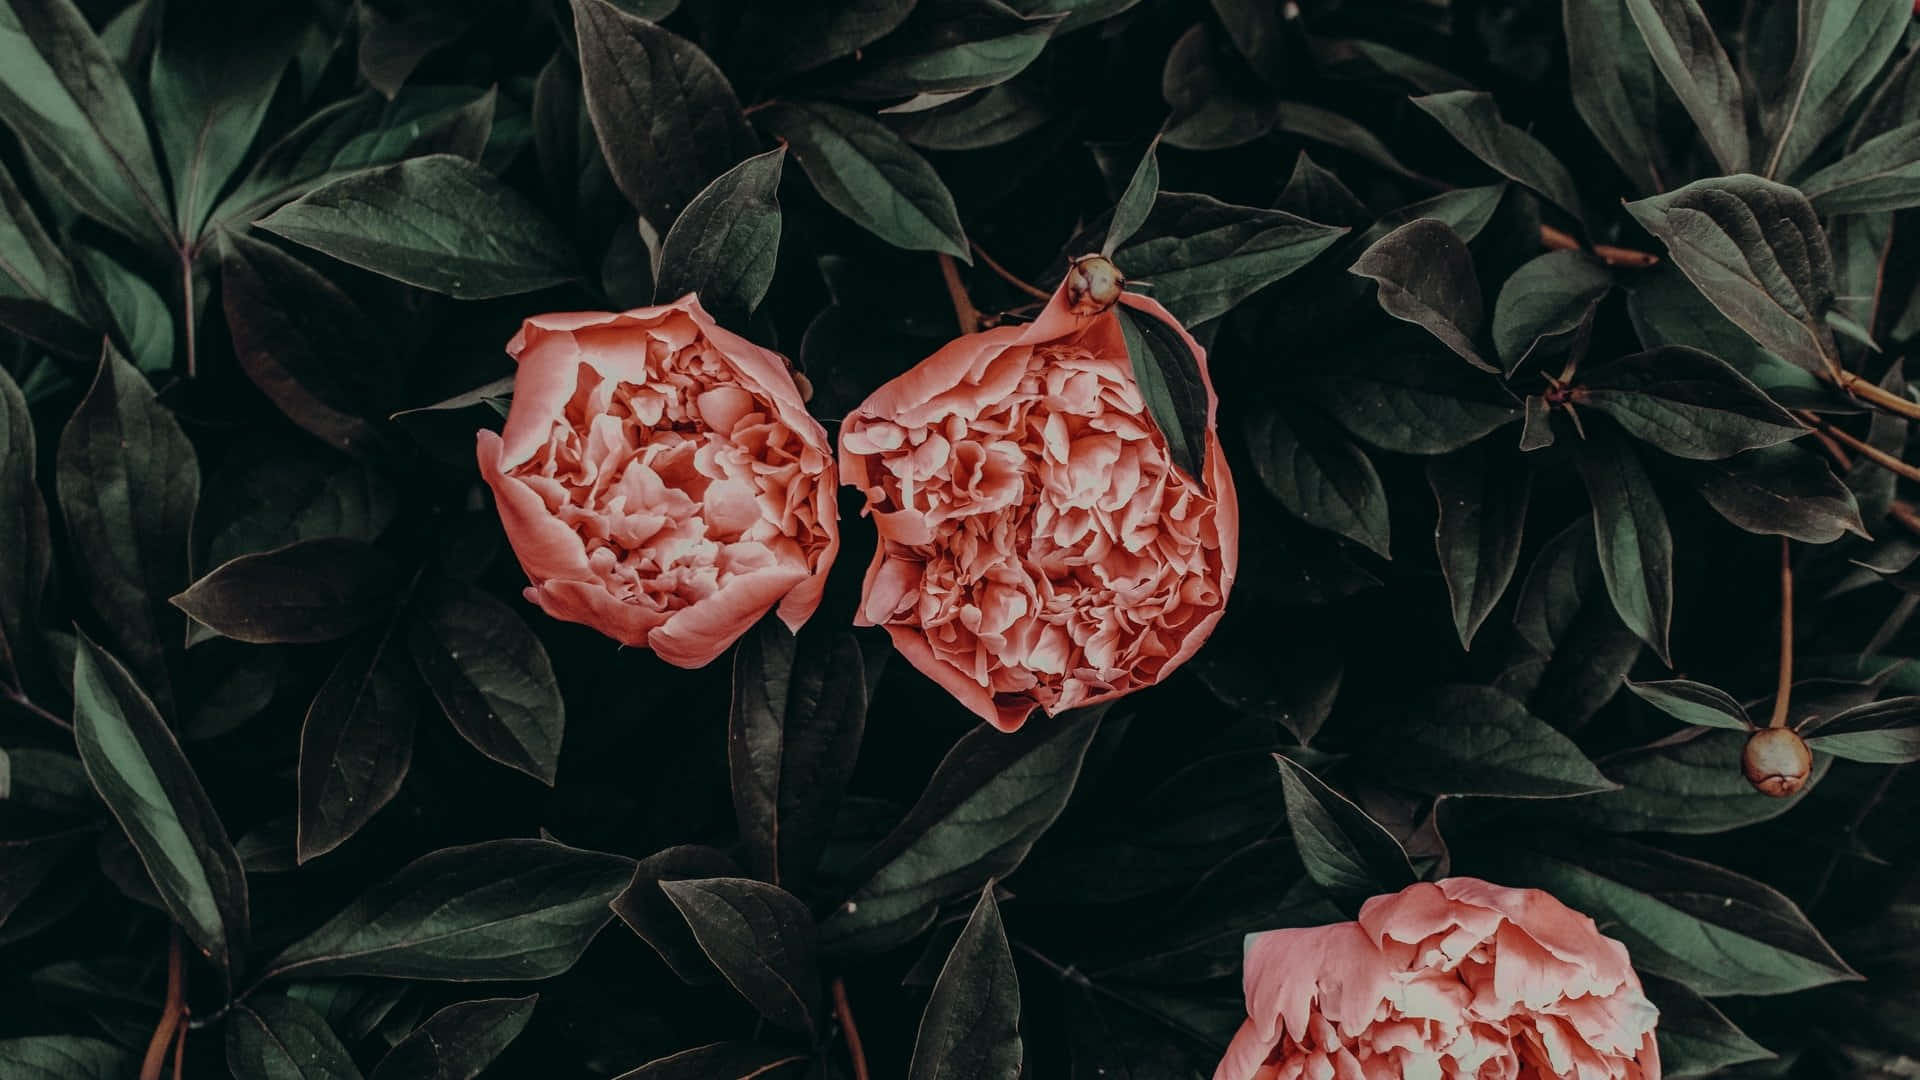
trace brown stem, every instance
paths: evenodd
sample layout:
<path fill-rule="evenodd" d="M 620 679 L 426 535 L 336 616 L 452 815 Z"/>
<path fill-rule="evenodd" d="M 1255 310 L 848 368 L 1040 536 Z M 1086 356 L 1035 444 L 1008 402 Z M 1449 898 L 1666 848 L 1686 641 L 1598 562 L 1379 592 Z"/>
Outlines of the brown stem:
<path fill-rule="evenodd" d="M 962 333 L 969 334 L 978 331 L 982 325 L 981 315 L 972 302 L 961 279 L 956 261 L 949 254 L 941 253 L 938 257 L 943 277 Z"/>
<path fill-rule="evenodd" d="M 160 1080 L 169 1047 L 184 1016 L 184 966 L 182 933 L 177 926 L 170 929 L 168 959 L 168 983 L 162 1014 L 147 1048 L 139 1075 L 139 1080 Z"/>
<path fill-rule="evenodd" d="M 195 255 L 191 249 L 184 248 L 180 252 L 181 275 L 183 298 L 183 318 L 187 377 L 192 378 L 196 375 L 197 365 L 196 331 L 194 313 L 193 263 Z"/>
<path fill-rule="evenodd" d="M 830 985 L 836 1014 L 846 1040 L 855 1080 L 870 1080 L 863 1047 L 848 999 L 843 978 L 836 977 Z"/>
<path fill-rule="evenodd" d="M 1793 579 L 1790 542 L 1784 535 L 1780 540 L 1780 571 L 1781 603 L 1778 677 L 1776 695 L 1769 727 L 1783 727 L 1787 721 L 1793 672 Z"/>
<path fill-rule="evenodd" d="M 1837 427 L 1821 422 L 1818 429 L 1865 458 L 1904 478 L 1920 482 L 1920 469 L 1864 441 Z"/>
<path fill-rule="evenodd" d="M 47 721 L 65 730 L 71 731 L 73 725 L 67 720 L 34 703 L 20 689 L 4 688 L 0 692 L 18 708 Z"/>
<path fill-rule="evenodd" d="M 1643 268 L 1655 265 L 1660 261 L 1658 256 L 1650 253 L 1611 245 L 1595 244 L 1588 250 L 1606 265 Z M 1543 224 L 1540 228 L 1540 241 L 1542 246 L 1551 250 L 1582 250 L 1583 246 L 1578 239 L 1562 230 Z"/>
<path fill-rule="evenodd" d="M 1044 301 L 1051 300 L 1051 294 L 1042 289 L 1027 282 L 1014 274 L 997 261 L 976 242 L 970 242 L 971 247 L 976 256 L 994 273 L 1024 293 Z"/>
<path fill-rule="evenodd" d="M 173 1080 L 184 1080 L 184 1057 L 186 1041 L 190 1025 L 181 1022 L 177 1027 L 177 1031 L 174 1044 L 173 1063 Z"/>
<path fill-rule="evenodd" d="M 1856 398 L 1884 411 L 1896 414 L 1909 419 L 1920 419 L 1920 404 L 1902 395 L 1893 393 L 1854 373 L 1845 370 L 1836 372 L 1822 371 L 1815 374 Z"/>
<path fill-rule="evenodd" d="M 1920 512 L 1912 504 L 1899 500 L 1895 500 L 1890 504 L 1887 515 L 1916 536 L 1920 536 Z"/>

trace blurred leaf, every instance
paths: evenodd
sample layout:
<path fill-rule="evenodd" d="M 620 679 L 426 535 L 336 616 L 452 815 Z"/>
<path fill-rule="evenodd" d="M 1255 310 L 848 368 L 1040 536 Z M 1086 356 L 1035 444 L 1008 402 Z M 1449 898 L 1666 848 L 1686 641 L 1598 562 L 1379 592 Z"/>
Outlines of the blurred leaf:
<path fill-rule="evenodd" d="M 1563 0 L 1562 9 L 1573 103 L 1588 127 L 1641 195 L 1665 190 L 1670 168 L 1661 144 L 1661 105 L 1665 96 L 1659 89 L 1660 76 L 1629 14 L 1627 0 Z"/>
<path fill-rule="evenodd" d="M 692 199 L 674 221 L 663 242 L 653 294 L 657 303 L 670 302 L 689 292 L 698 294 L 704 306 L 720 324 L 742 326 L 760 304 L 773 280 L 782 230 L 781 210 L 777 195 L 786 149 L 782 147 L 750 158 L 722 174 Z"/>
<path fill-rule="evenodd" d="M 1830 544 L 1849 532 L 1863 537 L 1867 535 L 1854 495 L 1835 475 L 1822 457 L 1797 447 L 1783 445 L 1754 450 L 1715 462 L 1703 462 L 1688 468 L 1693 482 L 1704 499 L 1729 522 L 1752 533 L 1783 535 L 1810 544 Z"/>
<path fill-rule="evenodd" d="M 1359 229 L 1371 223 L 1374 217 L 1337 175 L 1317 164 L 1302 150 L 1297 158 L 1286 187 L 1275 202 L 1276 208 L 1313 220 Z"/>
<path fill-rule="evenodd" d="M 906 22 L 858 56 L 853 76 L 841 89 L 853 97 L 888 99 L 922 93 L 941 93 L 979 89 L 999 84 L 1017 75 L 1040 55 L 1060 20 L 1059 16 L 1026 16 L 998 0 L 918 0 Z"/>
<path fill-rule="evenodd" d="M 1888 699 L 1848 708 L 1829 718 L 1803 721 L 1800 727 L 1810 748 L 1845 759 L 1883 765 L 1902 764 L 1920 760 L 1920 696 Z"/>
<path fill-rule="evenodd" d="M 243 555 L 285 546 L 298 540 L 341 537 L 370 542 L 378 538 L 398 512 L 398 498 L 386 476 L 343 457 L 318 453 L 309 445 L 291 439 L 255 438 L 235 442 L 222 465 L 209 476 L 204 496 L 194 518 L 195 564 L 211 568 Z"/>
<path fill-rule="evenodd" d="M 1765 176 L 1792 177 L 1842 122 L 1903 39 L 1914 12 L 1903 0 L 1804 0 L 1798 5 L 1797 46 L 1785 80 L 1761 82 L 1760 125 L 1772 147 L 1767 156 Z"/>
<path fill-rule="evenodd" d="M 150 248 L 163 248 L 174 242 L 167 192 L 139 107 L 117 66 L 72 0 L 8 0 L 0 6 L 0 115 L 35 161 L 56 183 L 63 197 L 84 213 Z"/>
<path fill-rule="evenodd" d="M 661 880 L 659 887 L 684 917 L 697 942 L 728 981 L 762 1016 L 777 1026 L 803 1034 L 815 1031 L 824 1022 L 820 976 L 815 953 L 813 920 L 804 903 L 778 887 L 749 879 L 723 878 Z"/>
<path fill-rule="evenodd" d="M 441 1009 L 390 1050 L 374 1069 L 370 1080 L 474 1080 L 522 1031 L 532 1016 L 538 994 L 517 998 L 495 998 L 455 1003 Z"/>
<path fill-rule="evenodd" d="M 1612 276 L 1601 262 L 1582 251 L 1564 250 L 1545 253 L 1520 266 L 1503 284 L 1496 301 L 1491 329 L 1494 346 L 1508 373 L 1515 372 L 1544 340 L 1574 331 L 1612 290 Z M 1618 0 L 1592 0 L 1597 3 L 1614 3 Z M 1586 0 L 1567 0 L 1572 4 Z"/>
<path fill-rule="evenodd" d="M 1609 933 L 1627 945 L 1637 969 L 1675 981 L 1701 994 L 1781 994 L 1857 977 L 1793 903 L 1770 887 L 1719 867 L 1628 842 L 1592 840 L 1567 856 L 1532 853 L 1515 855 L 1510 864 L 1517 881 L 1548 890 L 1575 909 L 1592 915 Z"/>
<path fill-rule="evenodd" d="M 817 68 L 829 62 L 852 55 L 899 28 L 915 10 L 915 0 L 846 0 L 826 5 L 752 4 L 739 13 L 740 54 L 730 65 L 737 70 L 755 72 L 761 79 L 772 80 Z"/>
<path fill-rule="evenodd" d="M 1817 212 L 1827 215 L 1903 209 L 1920 204 L 1920 121 L 1913 121 L 1869 139 L 1847 155 L 1799 183 L 1799 188 L 1808 196 Z"/>
<path fill-rule="evenodd" d="M 468 20 L 447 8 L 424 5 L 411 10 L 403 6 L 393 7 L 391 15 L 378 4 L 356 5 L 360 32 L 356 56 L 360 73 L 370 85 L 388 98 L 393 98 L 427 55 L 440 47 L 456 40 L 467 28 Z"/>
<path fill-rule="evenodd" d="M 421 676 L 456 729 L 477 751 L 494 760 L 553 786 L 565 727 L 565 707 L 546 649 L 538 637 L 512 609 L 489 594 L 471 586 L 449 581 L 428 592 L 410 618 L 408 645 Z"/>
<path fill-rule="evenodd" d="M 31 836 L 0 839 L 0 927 L 33 896 L 60 864 L 86 841 L 94 838 L 95 830 L 88 826 L 59 830 Z M 10 758 L 4 750 L 0 750 L 0 805 L 11 801 Z"/>
<path fill-rule="evenodd" d="M 0 560 L 0 676 L 19 687 L 26 673 L 39 668 L 39 611 L 53 559 L 47 511 L 36 480 L 36 437 L 26 401 L 17 384 L 4 370 L 0 370 L 0 537 L 5 537 L 9 556 Z"/>
<path fill-rule="evenodd" d="M 1590 431 L 1576 460 L 1593 506 L 1593 523 L 1601 569 L 1610 595 L 1622 621 L 1666 660 L 1673 601 L 1673 546 L 1666 515 L 1646 471 L 1630 443 L 1603 428 Z"/>
<path fill-rule="evenodd" d="M 905 819 L 862 862 L 850 879 L 864 882 L 820 923 L 822 949 L 835 953 L 874 952 L 913 939 L 931 922 L 940 903 L 1012 872 L 1065 805 L 1104 709 L 1080 709 L 1043 721 L 1036 718 L 1014 733 L 1003 733 L 986 724 L 975 728 L 954 745 Z"/>
<path fill-rule="evenodd" d="M 618 1076 L 613 1080 L 759 1080 L 772 1075 L 786 1066 L 807 1061 L 807 1056 L 800 1052 L 745 1042 L 726 1042 L 709 1044 L 664 1057 Z"/>
<path fill-rule="evenodd" d="M 1779 444 L 1806 434 L 1804 426 L 1729 365 L 1710 354 L 1682 346 L 1670 346 L 1581 369 L 1573 391 L 1573 401 L 1605 412 L 1632 436 L 1676 456 L 1696 460 L 1721 460 L 1743 451 Z"/>
<path fill-rule="evenodd" d="M 74 737 L 88 776 L 130 841 L 168 913 L 229 982 L 244 959 L 249 930 L 248 891 L 244 871 L 216 811 L 166 723 L 119 662 L 84 637 L 80 641 L 74 672 Z"/>
<path fill-rule="evenodd" d="M 450 154 L 432 154 L 348 175 L 309 192 L 256 223 L 262 228 L 361 268 L 460 299 L 485 299 L 528 292 L 576 278 L 574 254 L 553 224 L 521 196 L 478 165 Z"/>
<path fill-rule="evenodd" d="M 299 808 L 296 853 L 301 864 L 334 849 L 354 834 L 395 796 L 410 767 L 420 698 L 417 681 L 387 631 L 363 637 L 345 650 L 314 698 L 301 731 L 298 777 Z"/>
<path fill-rule="evenodd" d="M 1228 204 L 1204 195 L 1161 193 L 1144 227 L 1112 257 L 1131 280 L 1152 282 L 1152 296 L 1185 326 L 1192 327 L 1223 314 L 1247 297 L 1303 267 L 1348 231 L 1344 228 L 1319 224 L 1282 212 Z"/>
<path fill-rule="evenodd" d="M 136 1067 L 134 1053 L 97 1038 L 63 1035 L 44 1035 L 0 1040 L 0 1064 L 8 1076 L 20 1080 L 121 1080 Z"/>
<path fill-rule="evenodd" d="M 943 1080 L 948 1077 L 967 1077 L 979 1080 L 1015 1080 L 1023 1074 L 1023 1044 L 1019 1031 L 1021 995 L 1012 955 L 994 896 L 994 883 L 988 882 L 935 982 L 917 1033 L 908 1080 Z"/>
<path fill-rule="evenodd" d="M 774 617 L 767 617 L 743 638 L 735 650 L 728 745 L 734 803 L 748 864 L 756 876 L 775 884 L 810 881 L 831 833 L 833 819 L 852 774 L 866 724 L 867 706 L 866 674 L 858 641 L 849 633 L 805 632 L 799 641 Z"/>
<path fill-rule="evenodd" d="M 1797 190 L 1756 177 L 1744 175 L 1698 181 L 1678 190 L 1627 205 L 1629 212 L 1667 246 L 1674 262 L 1716 308 L 1763 347 L 1809 371 L 1826 371 L 1837 363 L 1837 350 L 1823 318 L 1833 303 L 1833 261 L 1814 209 Z"/>
<path fill-rule="evenodd" d="M 1157 314 L 1123 303 L 1114 309 L 1131 365 L 1131 372 L 1152 420 L 1166 440 L 1171 461 L 1204 489 L 1207 443 L 1212 411 L 1207 387 L 1203 381 L 1202 362 L 1179 327 L 1169 326 Z"/>
<path fill-rule="evenodd" d="M 1390 525 L 1386 492 L 1369 457 L 1336 428 L 1311 413 L 1287 408 L 1261 408 L 1248 421 L 1249 454 L 1264 486 L 1292 513 L 1309 523 L 1359 542 L 1383 558 L 1390 558 Z"/>
<path fill-rule="evenodd" d="M 1456 354 L 1474 366 L 1490 372 L 1499 370 L 1480 356 L 1473 342 L 1482 328 L 1483 304 L 1470 253 L 1461 239 L 1442 222 L 1423 217 L 1398 228 L 1372 244 L 1350 268 L 1350 272 L 1377 281 L 1379 305 L 1395 318 L 1424 327 Z"/>
<path fill-rule="evenodd" d="M 898 136 L 877 121 L 842 107 L 819 102 L 780 103 L 759 110 L 755 116 L 766 133 L 785 142 L 820 196 L 835 209 L 891 245 L 902 249 L 942 252 L 970 262 L 969 247 L 951 194 L 934 169 Z"/>
<path fill-rule="evenodd" d="M 241 556 L 217 568 L 171 599 L 174 604 L 198 623 L 222 635 L 255 644 L 324 642 L 337 639 L 376 622 L 391 609 L 399 582 L 399 570 L 390 557 L 363 542 L 342 537 L 299 541 L 275 550 Z"/>
<path fill-rule="evenodd" d="M 1382 720 L 1373 731 L 1368 765 L 1401 785 L 1433 795 L 1476 795 L 1515 798 L 1563 798 L 1607 791 L 1614 786 L 1572 741 L 1527 711 L 1520 702 L 1492 687 L 1450 685 L 1425 696 L 1419 709 Z"/>
<path fill-rule="evenodd" d="M 181 654 L 185 619 L 167 600 L 187 584 L 189 529 L 199 495 L 199 471 L 193 447 L 168 409 L 159 403 L 146 379 L 109 347 L 103 352 L 95 381 L 62 433 L 56 460 L 57 488 L 71 555 L 83 571 L 91 604 L 163 713 L 172 711 L 174 699 L 168 665 Z"/>
<path fill-rule="evenodd" d="M 1381 140 L 1370 131 L 1342 114 L 1299 102 L 1287 101 L 1273 105 L 1270 126 L 1288 134 L 1328 144 L 1355 155 L 1381 168 L 1416 182 L 1434 183 L 1401 162 Z"/>
<path fill-rule="evenodd" d="M 1216 59 L 1216 48 L 1209 25 L 1203 21 L 1192 26 L 1168 51 L 1161 75 L 1161 94 L 1172 112 L 1161 130 L 1167 144 L 1185 150 L 1221 150 L 1243 145 L 1264 135 L 1274 127 L 1276 104 L 1265 93 L 1231 81 Z M 1339 124 L 1358 130 L 1358 125 L 1333 114 L 1325 114 Z"/>
<path fill-rule="evenodd" d="M 226 1029 L 227 1062 L 234 1076 L 265 1080 L 360 1080 L 361 1074 L 349 1054 L 322 1016 L 307 1006 L 284 996 L 256 996 L 236 1005 Z"/>
<path fill-rule="evenodd" d="M 1753 725 L 1743 706 L 1726 692 L 1710 685 L 1683 679 L 1672 679 L 1640 683 L 1628 680 L 1625 687 L 1638 697 L 1685 724 L 1746 732 L 1752 729 Z"/>
<path fill-rule="evenodd" d="M 1035 131 L 1053 119 L 1053 113 L 1035 92 L 1016 81 L 995 86 L 937 108 L 886 117 L 890 127 L 908 142 L 927 149 L 953 151 L 982 149 L 1005 144 Z"/>
<path fill-rule="evenodd" d="M 1439 508 L 1434 540 L 1439 564 L 1449 592 L 1454 623 L 1463 648 L 1470 649 L 1477 631 L 1504 594 L 1517 567 L 1532 487 L 1532 470 L 1509 455 L 1490 454 L 1479 444 L 1451 454 L 1428 459 L 1427 477 Z"/>
<path fill-rule="evenodd" d="M 710 961 L 693 936 L 682 915 L 660 886 L 664 881 L 733 877 L 740 871 L 730 858 L 715 849 L 690 844 L 665 849 L 639 861 L 627 887 L 609 903 L 614 913 L 657 952 L 670 969 L 685 983 L 701 985 L 718 981 Z"/>
<path fill-rule="evenodd" d="M 412 861 L 312 933 L 287 947 L 268 967 L 266 977 L 380 976 L 393 978 L 462 981 L 543 979 L 567 972 L 612 915 L 608 905 L 630 879 L 634 864 L 624 857 L 572 848 L 546 840 L 504 839 L 439 850 Z"/>
<path fill-rule="evenodd" d="M 1102 254 L 1110 256 L 1145 224 L 1155 206 L 1160 190 L 1160 169 L 1157 153 L 1159 139 L 1157 135 L 1147 148 L 1116 205 L 1101 250 Z"/>
<path fill-rule="evenodd" d="M 1789 810 L 1826 775 L 1831 759 L 1816 754 L 1808 782 L 1801 792 L 1780 799 L 1757 793 L 1740 772 L 1746 733 L 1693 727 L 1673 737 L 1602 759 L 1602 770 L 1620 785 L 1620 789 L 1560 807 L 1570 817 L 1608 831 L 1713 834 L 1776 818 Z"/>
<path fill-rule="evenodd" d="M 1416 880 L 1404 850 L 1396 839 L 1355 804 L 1285 755 L 1275 754 L 1285 791 L 1287 823 L 1308 876 L 1336 902 L 1355 904 L 1368 897 L 1396 891 Z"/>
<path fill-rule="evenodd" d="M 1656 3 L 1652 0 L 1626 0 L 1626 7 L 1656 65 L 1674 91 L 1725 173 L 1740 173 L 1748 171 L 1747 115 L 1739 77 L 1716 37 L 1712 25 L 1695 0 Z"/>
<path fill-rule="evenodd" d="M 1492 94 L 1462 90 L 1413 98 L 1412 102 L 1439 122 L 1459 143 L 1500 174 L 1533 189 L 1577 219 L 1582 217 L 1580 200 L 1571 175 L 1550 150 L 1531 135 L 1503 121 Z"/>
<path fill-rule="evenodd" d="M 1422 352 L 1389 344 L 1370 351 L 1343 357 L 1326 371 L 1310 373 L 1304 381 L 1306 393 L 1352 434 L 1373 445 L 1392 452 L 1428 455 L 1455 452 L 1521 416 L 1510 395 L 1485 375 L 1460 366 L 1456 359 L 1444 353 Z"/>
<path fill-rule="evenodd" d="M 1777 1055 L 1749 1037 L 1709 1001 L 1680 984 L 1653 976 L 1644 976 L 1645 991 L 1661 1013 L 1656 1029 L 1663 1076 L 1677 1080 L 1711 1075 L 1740 1064 L 1773 1059 Z"/>
<path fill-rule="evenodd" d="M 613 178 L 631 203 L 657 229 L 665 229 L 708 183 L 759 149 L 726 76 L 696 45 L 649 21 L 622 12 L 606 0 L 573 0 L 586 106 Z"/>

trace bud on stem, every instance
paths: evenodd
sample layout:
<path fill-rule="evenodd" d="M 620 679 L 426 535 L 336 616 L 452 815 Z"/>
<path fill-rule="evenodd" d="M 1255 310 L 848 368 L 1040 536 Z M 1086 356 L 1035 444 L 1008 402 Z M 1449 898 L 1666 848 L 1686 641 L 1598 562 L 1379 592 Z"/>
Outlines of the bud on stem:
<path fill-rule="evenodd" d="M 1079 257 L 1070 264 L 1066 279 L 1066 295 L 1070 311 L 1077 316 L 1087 316 L 1099 314 L 1111 308 L 1119 299 L 1126 279 L 1117 266 L 1106 256 L 1093 254 Z"/>
<path fill-rule="evenodd" d="M 1812 760 L 1810 748 L 1797 733 L 1786 727 L 1766 727 L 1754 731 L 1746 745 L 1742 761 L 1743 772 L 1750 783 L 1763 794 L 1774 797 L 1786 797 L 1798 792 L 1805 784 L 1810 774 Z"/>

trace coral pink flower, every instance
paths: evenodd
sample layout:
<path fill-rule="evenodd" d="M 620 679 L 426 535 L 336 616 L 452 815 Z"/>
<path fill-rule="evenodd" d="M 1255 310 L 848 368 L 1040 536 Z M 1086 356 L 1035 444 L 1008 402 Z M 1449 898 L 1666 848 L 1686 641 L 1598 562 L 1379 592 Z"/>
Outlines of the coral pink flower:
<path fill-rule="evenodd" d="M 841 476 L 864 493 L 880 535 L 856 623 L 885 626 L 899 652 L 983 719 L 1011 732 L 1038 706 L 1052 714 L 1154 684 L 1195 653 L 1220 617 L 1236 568 L 1238 518 L 1232 482 L 1212 424 L 1216 401 L 1209 383 L 1205 461 L 1198 479 L 1176 467 L 1134 380 L 1116 310 L 1075 316 L 1062 289 L 1033 323 L 962 336 L 875 392 L 844 421 L 840 437 Z M 1125 293 L 1119 303 L 1176 326 L 1153 300 Z"/>
<path fill-rule="evenodd" d="M 587 624 L 626 644 L 650 648 L 668 662 L 690 668 L 710 662 L 771 608 L 796 631 L 817 607 L 838 545 L 835 470 L 824 429 L 807 412 L 784 358 L 721 329 L 690 294 L 671 304 L 619 313 L 564 313 L 530 317 L 507 347 L 519 364 L 512 405 L 502 433 L 480 432 L 477 456 L 516 554 L 531 582 L 526 596 L 555 618 Z"/>
<path fill-rule="evenodd" d="M 1659 1080 L 1661 1070 L 1653 1031 L 1658 1012 L 1645 996 L 1623 945 L 1599 933 L 1593 921 L 1539 890 L 1504 888 L 1473 878 L 1450 878 L 1368 900 L 1356 922 L 1256 934 L 1248 939 L 1243 976 L 1249 1013 L 1213 1080 L 1389 1080 L 1535 1080 Z"/>

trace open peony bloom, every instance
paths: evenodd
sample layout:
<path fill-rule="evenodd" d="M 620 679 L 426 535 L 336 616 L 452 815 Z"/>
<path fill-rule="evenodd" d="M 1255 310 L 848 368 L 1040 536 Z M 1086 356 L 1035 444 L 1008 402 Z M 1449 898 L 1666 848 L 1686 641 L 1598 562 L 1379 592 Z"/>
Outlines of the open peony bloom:
<path fill-rule="evenodd" d="M 1235 1037 L 1213 1080 L 1401 1080 L 1545 1080 L 1659 1080 L 1660 1068 L 1654 1033 L 1657 1011 L 1645 996 L 1623 945 L 1599 933 L 1593 921 L 1540 890 L 1504 888 L 1473 878 L 1450 878 L 1368 900 L 1355 922 L 1256 934 L 1248 939 L 1243 978 L 1250 1017 Z"/>
<path fill-rule="evenodd" d="M 1196 652 L 1219 619 L 1236 568 L 1237 514 L 1232 483 L 1212 425 L 1216 401 L 1209 383 L 1204 477 L 1194 478 L 1176 467 L 1135 382 L 1115 309 L 1079 317 L 1070 312 L 1062 287 L 1035 322 L 962 336 L 875 392 L 845 420 L 840 435 L 841 475 L 864 493 L 880 537 L 856 622 L 886 627 L 898 651 L 982 718 L 1011 732 L 1038 706 L 1050 714 L 1114 697 L 1158 681 Z M 1119 302 L 1174 326 L 1176 322 L 1153 300 L 1126 293 Z"/>
<path fill-rule="evenodd" d="M 519 364 L 512 405 L 502 433 L 479 433 L 478 465 L 494 492 L 505 530 L 531 585 L 526 596 L 555 618 L 587 624 L 626 644 L 651 648 L 667 662 L 690 668 L 709 663 L 776 604 L 780 618 L 796 631 L 817 607 L 838 544 L 835 470 L 823 427 L 808 414 L 784 359 L 717 326 L 692 294 L 671 304 L 619 313 L 564 313 L 530 317 L 507 347 Z"/>

